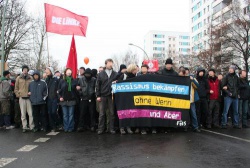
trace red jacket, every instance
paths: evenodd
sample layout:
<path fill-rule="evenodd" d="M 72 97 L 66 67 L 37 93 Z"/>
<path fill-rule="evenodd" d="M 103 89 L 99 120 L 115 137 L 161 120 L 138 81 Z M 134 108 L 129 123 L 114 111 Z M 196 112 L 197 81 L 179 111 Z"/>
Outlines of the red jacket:
<path fill-rule="evenodd" d="M 213 80 L 213 78 L 209 77 L 208 82 L 209 82 L 210 90 L 213 90 L 214 93 L 212 95 L 210 92 L 210 100 L 219 100 L 220 98 L 220 82 L 216 76 Z"/>

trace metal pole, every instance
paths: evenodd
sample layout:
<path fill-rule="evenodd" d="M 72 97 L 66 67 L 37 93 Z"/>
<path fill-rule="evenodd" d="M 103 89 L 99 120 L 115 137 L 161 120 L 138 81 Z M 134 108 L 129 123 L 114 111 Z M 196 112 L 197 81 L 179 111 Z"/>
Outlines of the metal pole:
<path fill-rule="evenodd" d="M 8 0 L 6 0 L 6 4 L 4 4 L 4 0 L 3 1 L 3 3 L 2 1 L 4 9 L 3 12 L 2 24 L 1 31 L 1 39 L 2 47 L 1 62 L 1 73 L 3 77 L 4 66 L 5 60 L 4 61 L 5 57 L 5 53 L 4 49 L 5 49 L 4 32 L 5 18 L 7 3 L 8 5 Z"/>
<path fill-rule="evenodd" d="M 149 61 L 149 58 L 145 50 L 144 50 L 140 47 L 131 43 L 129 43 L 129 45 L 134 46 L 142 50 L 147 57 Z"/>
<path fill-rule="evenodd" d="M 49 49 L 48 45 L 49 47 L 48 42 L 48 33 L 46 31 L 47 41 L 47 46 L 48 60 L 48 66 L 50 66 L 50 59 L 49 53 Z"/>

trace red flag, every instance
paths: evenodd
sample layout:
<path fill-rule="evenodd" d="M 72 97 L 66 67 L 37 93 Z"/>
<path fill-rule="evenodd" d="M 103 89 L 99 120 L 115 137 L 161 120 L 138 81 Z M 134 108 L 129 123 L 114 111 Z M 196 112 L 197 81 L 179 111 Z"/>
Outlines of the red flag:
<path fill-rule="evenodd" d="M 77 77 L 77 55 L 74 36 L 73 34 L 72 39 L 72 40 L 69 53 L 68 59 L 67 63 L 66 68 L 71 68 L 72 72 L 72 77 L 75 78 Z"/>
<path fill-rule="evenodd" d="M 86 32 L 88 23 L 88 17 L 79 15 L 76 14 L 63 8 L 48 4 L 45 3 L 45 7 L 46 27 L 46 31 L 49 32 L 65 35 L 73 35 L 71 34 L 82 36 L 86 36 Z"/>

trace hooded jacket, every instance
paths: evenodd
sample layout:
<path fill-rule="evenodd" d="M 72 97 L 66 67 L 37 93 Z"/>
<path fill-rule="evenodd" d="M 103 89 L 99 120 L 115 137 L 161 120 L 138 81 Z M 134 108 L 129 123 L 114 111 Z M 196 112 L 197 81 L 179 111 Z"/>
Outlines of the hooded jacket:
<path fill-rule="evenodd" d="M 22 73 L 21 75 L 17 77 L 15 84 L 15 89 L 14 91 L 17 97 L 27 98 L 29 97 L 28 95 L 28 91 L 29 85 L 32 81 L 33 80 L 31 76 L 28 73 L 25 77 L 23 73 Z"/>
<path fill-rule="evenodd" d="M 201 68 L 198 68 L 197 71 L 197 76 L 196 78 L 199 84 L 199 87 L 197 88 L 198 94 L 200 98 L 207 98 L 208 95 L 210 91 L 210 86 L 209 88 L 208 80 L 205 78 L 205 69 Z M 204 75 L 201 77 L 200 78 L 199 74 L 202 70 L 204 73 Z"/>
<path fill-rule="evenodd" d="M 4 77 L 3 76 L 0 80 L 0 100 L 5 100 L 10 99 L 11 95 L 11 89 L 10 80 Z"/>
<path fill-rule="evenodd" d="M 31 92 L 30 98 L 29 96 L 32 105 L 37 105 L 46 104 L 46 99 L 48 95 L 48 90 L 46 82 L 40 79 L 40 75 L 39 71 L 34 71 L 33 75 L 37 75 L 39 76 L 38 80 L 36 80 L 34 79 L 29 85 L 29 92 Z"/>

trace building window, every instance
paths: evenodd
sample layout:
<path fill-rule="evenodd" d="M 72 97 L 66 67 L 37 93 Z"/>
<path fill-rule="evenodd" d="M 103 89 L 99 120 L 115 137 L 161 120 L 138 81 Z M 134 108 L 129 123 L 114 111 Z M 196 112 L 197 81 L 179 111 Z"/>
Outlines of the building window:
<path fill-rule="evenodd" d="M 202 17 L 201 16 L 201 12 L 198 13 L 198 18 Z"/>
<path fill-rule="evenodd" d="M 169 38 L 169 41 L 171 41 L 171 38 Z"/>
<path fill-rule="evenodd" d="M 153 50 L 158 51 L 165 51 L 165 48 L 163 47 L 153 47 Z"/>
<path fill-rule="evenodd" d="M 153 37 L 158 38 L 164 38 L 166 36 L 158 34 L 154 34 Z"/>
<path fill-rule="evenodd" d="M 205 15 L 206 11 L 206 9 L 205 7 L 203 12 L 204 12 Z"/>
<path fill-rule="evenodd" d="M 171 47 L 171 44 L 169 44 L 169 47 Z"/>
<path fill-rule="evenodd" d="M 165 44 L 165 42 L 163 41 L 153 41 L 153 44 Z"/>
<path fill-rule="evenodd" d="M 208 4 L 207 9 L 208 13 L 210 9 L 209 5 Z"/>

